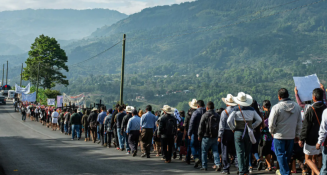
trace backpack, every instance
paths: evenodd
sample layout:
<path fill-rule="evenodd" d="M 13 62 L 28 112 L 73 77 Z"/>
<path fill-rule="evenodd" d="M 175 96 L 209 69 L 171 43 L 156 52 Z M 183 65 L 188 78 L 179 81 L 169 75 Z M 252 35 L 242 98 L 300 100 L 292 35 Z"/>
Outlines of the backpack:
<path fill-rule="evenodd" d="M 171 135 L 169 136 L 173 135 L 176 135 L 177 127 L 177 123 L 175 119 L 173 118 L 169 118 L 166 125 L 166 135 Z"/>
<path fill-rule="evenodd" d="M 208 119 L 207 125 L 207 129 L 209 137 L 212 138 L 218 137 L 219 124 L 217 123 L 219 123 L 217 117 L 215 115 L 211 115 Z"/>

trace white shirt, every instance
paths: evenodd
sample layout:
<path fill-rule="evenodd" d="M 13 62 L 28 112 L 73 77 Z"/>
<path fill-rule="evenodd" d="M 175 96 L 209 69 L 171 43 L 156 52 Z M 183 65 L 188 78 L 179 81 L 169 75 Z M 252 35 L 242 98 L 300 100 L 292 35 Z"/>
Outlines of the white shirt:
<path fill-rule="evenodd" d="M 51 118 L 58 118 L 59 114 L 57 111 L 54 111 L 51 116 L 53 117 Z"/>
<path fill-rule="evenodd" d="M 244 120 L 242 115 L 241 112 L 237 109 L 239 108 L 235 108 L 235 112 L 234 110 L 230 115 L 227 120 L 227 123 L 231 130 L 234 130 L 235 128 L 235 122 L 233 121 L 244 121 L 245 118 L 246 121 L 251 121 L 252 123 L 253 119 L 257 120 L 252 124 L 253 129 L 257 127 L 261 124 L 262 120 L 261 118 L 253 108 L 251 109 L 248 108 L 250 107 L 246 107 L 247 109 L 242 108 L 242 112 L 244 116 L 244 118 Z"/>
<path fill-rule="evenodd" d="M 322 119 L 320 127 L 319 134 L 318 143 L 321 144 L 324 142 L 327 135 L 327 109 L 325 109 L 322 115 Z"/>

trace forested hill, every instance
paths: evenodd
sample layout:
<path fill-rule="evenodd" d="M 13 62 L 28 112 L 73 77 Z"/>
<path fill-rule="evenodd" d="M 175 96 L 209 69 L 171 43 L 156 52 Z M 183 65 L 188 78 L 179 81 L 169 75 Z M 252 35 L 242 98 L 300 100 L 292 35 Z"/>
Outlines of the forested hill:
<path fill-rule="evenodd" d="M 8 11 L 0 12 L 0 47 L 1 45 L 0 55 L 18 54 L 19 53 L 27 52 L 36 37 L 43 34 L 54 37 L 58 40 L 64 40 L 81 39 L 90 35 L 95 30 L 106 25 L 110 25 L 118 21 L 127 17 L 127 15 L 111 10 L 104 9 L 82 10 L 78 10 L 66 9 L 58 10 L 42 9 L 38 10 L 26 9 L 28 10 Z"/>
<path fill-rule="evenodd" d="M 69 45 L 69 60 L 71 64 L 87 59 L 105 50 L 122 39 L 123 33 L 127 33 L 126 50 L 126 57 L 127 87 L 132 99 L 134 94 L 147 94 L 154 104 L 177 106 L 178 102 L 183 101 L 179 106 L 187 107 L 187 101 L 193 97 L 214 101 L 222 107 L 220 99 L 228 93 L 235 94 L 239 91 L 244 91 L 253 95 L 260 102 L 266 98 L 277 102 L 276 94 L 279 87 L 295 88 L 291 76 L 302 76 L 317 73 L 323 83 L 327 77 L 325 69 L 327 65 L 326 58 L 327 37 L 326 33 L 327 5 L 326 1 L 300 8 L 302 6 L 316 1 L 312 0 L 264 0 L 198 0 L 177 5 L 149 8 L 109 26 L 102 27 L 93 33 L 92 38 Z M 73 85 L 62 90 L 73 92 L 86 92 L 92 89 L 79 88 L 77 82 L 84 81 L 86 76 L 95 81 L 107 80 L 107 85 L 91 86 L 102 92 L 115 92 L 119 86 L 113 85 L 117 78 L 108 78 L 105 74 L 119 74 L 121 66 L 121 44 L 90 61 L 70 67 L 69 77 Z M 189 89 L 193 93 L 182 96 L 178 95 L 163 98 L 156 97 L 152 99 L 150 94 L 167 94 Z M 107 91 L 102 87 L 111 88 Z M 199 74 L 198 79 L 195 74 Z M 167 78 L 162 77 L 167 74 Z M 285 11 L 289 9 L 295 10 Z"/>

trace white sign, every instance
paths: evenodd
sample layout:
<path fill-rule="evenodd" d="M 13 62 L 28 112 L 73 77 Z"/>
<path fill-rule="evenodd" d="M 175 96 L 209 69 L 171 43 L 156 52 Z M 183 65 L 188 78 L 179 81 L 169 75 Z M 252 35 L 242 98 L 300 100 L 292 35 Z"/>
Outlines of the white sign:
<path fill-rule="evenodd" d="M 27 102 L 25 101 L 30 102 L 35 102 L 36 100 L 36 92 L 35 92 L 31 94 L 22 94 L 22 100 L 20 101 Z"/>
<path fill-rule="evenodd" d="M 15 92 L 21 94 L 29 94 L 30 92 L 30 83 L 24 88 L 23 88 L 19 86 L 16 84 L 15 85 Z"/>
<path fill-rule="evenodd" d="M 314 75 L 311 75 L 303 77 L 293 77 L 295 84 L 296 87 L 298 91 L 298 94 L 302 102 L 307 101 L 311 101 L 312 99 L 312 93 L 315 88 L 320 88 L 320 82 L 316 74 L 312 74 Z"/>
<path fill-rule="evenodd" d="M 55 104 L 55 99 L 47 99 L 47 102 L 48 106 L 54 106 Z"/>
<path fill-rule="evenodd" d="M 70 105 L 69 104 L 70 101 L 71 105 L 75 104 L 75 106 L 81 106 L 81 107 L 85 105 L 86 104 L 85 99 L 85 98 L 84 94 L 82 94 L 75 96 L 68 96 L 67 94 L 63 93 L 63 100 L 64 106 Z"/>

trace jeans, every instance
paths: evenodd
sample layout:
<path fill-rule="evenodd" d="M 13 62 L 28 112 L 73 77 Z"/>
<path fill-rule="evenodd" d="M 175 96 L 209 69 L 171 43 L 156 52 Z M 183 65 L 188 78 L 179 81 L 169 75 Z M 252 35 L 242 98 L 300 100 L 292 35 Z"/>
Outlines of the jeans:
<path fill-rule="evenodd" d="M 238 161 L 235 148 L 234 133 L 230 130 L 224 130 L 224 132 L 221 138 L 221 143 L 222 157 L 222 161 L 224 165 L 223 170 L 229 171 L 231 165 L 230 161 L 229 156 L 230 155 L 234 156 L 235 162 L 235 166 L 238 167 Z"/>
<path fill-rule="evenodd" d="M 113 133 L 111 132 L 106 132 L 106 134 L 104 136 L 105 141 L 109 147 L 110 144 L 111 146 L 112 137 Z"/>
<path fill-rule="evenodd" d="M 124 144 L 125 140 L 124 135 L 121 134 L 121 128 L 117 128 L 117 131 L 119 143 L 120 149 L 124 149 L 124 148 L 125 142 Z"/>
<path fill-rule="evenodd" d="M 189 161 L 190 161 L 191 155 L 191 150 L 190 141 L 192 140 L 188 139 L 188 137 L 186 134 L 185 139 L 185 146 L 187 147 L 187 151 L 186 160 Z"/>
<path fill-rule="evenodd" d="M 242 140 L 243 131 L 245 130 L 236 130 L 234 133 L 234 137 L 235 145 L 237 156 L 239 168 L 239 171 L 240 175 L 248 174 L 249 172 L 249 168 L 248 170 L 249 164 L 249 155 L 251 150 L 252 144 L 249 136 L 247 130 L 246 131 L 244 135 L 244 137 Z"/>
<path fill-rule="evenodd" d="M 126 144 L 126 150 L 127 152 L 130 151 L 129 142 L 128 141 L 128 137 L 125 131 L 123 134 Z"/>
<path fill-rule="evenodd" d="M 192 133 L 191 139 L 191 143 L 190 141 L 192 154 L 194 158 L 194 160 L 196 159 L 200 159 L 201 161 L 201 144 L 199 140 L 198 142 L 198 136 L 193 134 Z"/>
<path fill-rule="evenodd" d="M 291 159 L 293 149 L 294 145 L 294 139 L 274 139 L 274 144 L 275 152 L 280 169 L 280 173 L 283 175 L 290 175 L 291 173 L 289 167 L 289 163 Z"/>
<path fill-rule="evenodd" d="M 100 139 L 100 127 L 101 126 L 97 125 L 97 135 L 99 141 Z"/>
<path fill-rule="evenodd" d="M 64 125 L 64 129 L 65 133 L 69 134 L 68 133 L 68 123 L 67 123 L 65 124 Z"/>
<path fill-rule="evenodd" d="M 24 115 L 23 113 L 22 116 L 22 120 L 25 121 L 26 120 L 26 114 Z"/>
<path fill-rule="evenodd" d="M 212 138 L 211 138 L 206 137 L 202 138 L 202 143 L 201 147 L 202 153 L 202 166 L 203 168 L 207 168 L 207 156 L 208 152 L 210 149 L 211 147 L 213 154 L 214 158 L 214 162 L 216 166 L 221 165 L 220 161 L 220 157 L 218 151 L 218 137 Z"/>
<path fill-rule="evenodd" d="M 327 173 L 327 149 L 324 145 L 323 147 L 322 154 L 322 164 L 323 162 L 322 167 L 320 171 L 320 175 L 326 175 Z"/>
<path fill-rule="evenodd" d="M 256 139 L 256 144 L 253 144 L 252 147 L 251 151 L 249 155 L 249 166 L 252 167 L 252 154 L 254 154 L 254 156 L 256 159 L 257 160 L 261 159 L 260 158 L 258 152 L 258 146 L 260 142 L 261 138 L 261 134 L 260 132 L 258 133 L 255 132 L 254 135 Z"/>
<path fill-rule="evenodd" d="M 75 135 L 75 131 L 77 134 L 77 138 L 79 139 L 81 136 L 80 129 L 80 125 L 74 125 L 70 126 L 72 127 L 72 139 L 74 139 Z"/>

